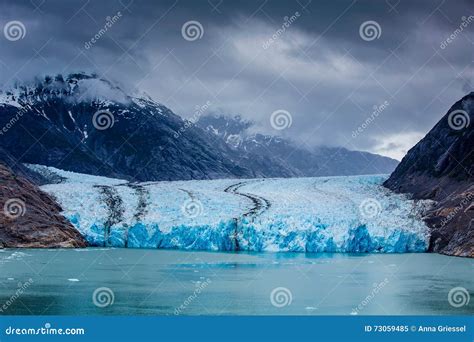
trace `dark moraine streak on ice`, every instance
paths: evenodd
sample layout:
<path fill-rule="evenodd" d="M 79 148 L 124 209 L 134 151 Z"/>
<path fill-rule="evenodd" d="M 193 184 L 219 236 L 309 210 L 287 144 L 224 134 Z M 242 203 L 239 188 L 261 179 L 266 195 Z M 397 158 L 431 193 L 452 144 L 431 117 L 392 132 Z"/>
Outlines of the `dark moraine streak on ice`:
<path fill-rule="evenodd" d="M 63 214 L 71 221 L 92 246 L 183 249 L 195 250 L 307 252 L 371 252 L 388 253 L 421 252 L 426 251 L 429 238 L 428 229 L 421 219 L 422 210 L 429 204 L 423 201 L 412 201 L 404 195 L 394 193 L 380 185 L 387 177 L 383 175 L 309 178 L 236 180 L 230 179 L 217 180 L 131 183 L 124 180 L 78 174 L 41 166 L 29 166 L 41 173 L 54 173 L 66 180 L 62 183 L 46 185 L 42 188 L 56 197 L 64 210 Z M 185 209 L 191 200 L 193 208 L 192 212 Z"/>
<path fill-rule="evenodd" d="M 111 227 L 123 221 L 123 215 L 125 210 L 122 199 L 115 188 L 111 186 L 98 185 L 93 186 L 98 189 L 102 196 L 102 199 L 106 204 L 108 208 L 107 220 L 104 223 L 104 239 L 107 240 L 110 235 Z"/>
<path fill-rule="evenodd" d="M 225 192 L 230 193 L 245 197 L 251 200 L 253 207 L 247 212 L 246 212 L 241 216 L 245 217 L 254 218 L 262 214 L 269 209 L 271 205 L 270 201 L 264 198 L 257 195 L 239 191 L 239 189 L 248 184 L 252 181 L 246 181 L 244 182 L 240 182 L 232 185 L 223 190 Z M 263 179 L 259 181 L 264 181 Z"/>
<path fill-rule="evenodd" d="M 148 201 L 149 197 L 149 193 L 145 186 L 133 183 L 130 184 L 126 184 L 128 186 L 134 190 L 138 198 L 138 201 L 134 216 L 134 217 L 136 221 L 140 221 L 142 218 L 146 216 L 147 212 Z"/>

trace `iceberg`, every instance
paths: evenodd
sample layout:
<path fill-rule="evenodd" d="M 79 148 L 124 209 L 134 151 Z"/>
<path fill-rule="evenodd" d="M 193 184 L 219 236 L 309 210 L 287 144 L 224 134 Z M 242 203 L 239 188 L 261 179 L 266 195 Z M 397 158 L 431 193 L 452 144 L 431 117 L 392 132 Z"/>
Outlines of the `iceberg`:
<path fill-rule="evenodd" d="M 33 169 L 44 174 L 55 174 L 62 182 L 42 186 L 43 190 L 53 195 L 63 207 L 63 213 L 86 239 L 91 246 L 102 246 L 136 248 L 159 248 L 191 250 L 301 252 L 391 253 L 424 252 L 428 248 L 429 232 L 421 217 L 425 202 L 412 200 L 403 194 L 395 194 L 381 185 L 387 176 L 383 175 L 324 177 L 305 178 L 239 179 L 133 183 L 123 180 L 79 174 L 39 165 L 28 165 Z"/>

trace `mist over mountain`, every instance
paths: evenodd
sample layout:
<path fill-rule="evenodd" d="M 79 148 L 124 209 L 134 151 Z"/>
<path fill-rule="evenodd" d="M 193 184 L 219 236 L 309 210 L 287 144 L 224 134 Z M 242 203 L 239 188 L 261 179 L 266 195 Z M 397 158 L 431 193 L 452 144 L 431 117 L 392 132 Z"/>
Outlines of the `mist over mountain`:
<path fill-rule="evenodd" d="M 276 136 L 266 135 L 252 132 L 253 123 L 243 119 L 239 116 L 209 115 L 200 118 L 197 125 L 210 133 L 220 137 L 232 149 L 239 152 L 246 163 L 246 167 L 253 170 L 277 165 L 280 170 L 268 169 L 266 173 L 278 176 L 278 172 L 290 173 L 294 176 L 323 176 L 346 175 L 377 174 L 391 173 L 399 162 L 390 158 L 366 152 L 353 151 L 340 147 L 330 147 L 322 146 L 315 148 L 301 146 L 290 140 Z"/>
<path fill-rule="evenodd" d="M 0 91 L 0 146 L 21 163 L 41 164 L 83 173 L 123 178 L 136 181 L 271 177 L 285 177 L 389 173 L 395 168 L 397 161 L 369 153 L 326 147 L 310 150 L 296 146 L 293 142 L 273 136 L 247 133 L 252 124 L 238 117 L 232 118 L 207 116 L 201 118 L 197 125 L 173 113 L 170 109 L 146 96 L 132 96 L 116 85 L 93 74 L 75 73 L 64 77 L 60 75 L 38 78 L 32 84 L 17 84 L 13 89 Z"/>

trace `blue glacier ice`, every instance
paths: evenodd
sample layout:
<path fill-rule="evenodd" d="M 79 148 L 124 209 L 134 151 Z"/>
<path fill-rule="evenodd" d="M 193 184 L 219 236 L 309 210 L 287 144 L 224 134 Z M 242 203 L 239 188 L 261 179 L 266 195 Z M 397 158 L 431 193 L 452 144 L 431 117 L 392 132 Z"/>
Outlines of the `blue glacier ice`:
<path fill-rule="evenodd" d="M 56 197 L 63 209 L 63 213 L 83 235 L 90 245 L 135 248 L 160 248 L 194 250 L 239 251 L 390 253 L 419 252 L 427 251 L 429 232 L 421 217 L 423 209 L 428 204 L 423 201 L 414 201 L 403 195 L 393 193 L 380 185 L 387 177 L 383 175 L 314 178 L 184 181 L 131 184 L 123 180 L 78 174 L 36 165 L 31 167 L 38 171 L 46 169 L 59 175 L 65 179 L 63 183 L 44 185 L 43 189 Z M 113 207 L 105 196 L 111 193 L 122 200 Z"/>

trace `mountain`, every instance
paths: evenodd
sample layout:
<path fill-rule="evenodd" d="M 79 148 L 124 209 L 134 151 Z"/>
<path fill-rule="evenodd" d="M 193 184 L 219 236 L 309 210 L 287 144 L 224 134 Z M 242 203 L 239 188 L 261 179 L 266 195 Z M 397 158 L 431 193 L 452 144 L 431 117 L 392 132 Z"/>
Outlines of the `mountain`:
<path fill-rule="evenodd" d="M 432 229 L 430 245 L 430 250 L 451 255 L 466 256 L 474 257 L 474 208 L 473 204 L 474 194 L 474 92 L 471 92 L 453 105 L 443 117 L 424 138 L 409 151 L 384 185 L 393 191 L 411 193 L 414 198 L 435 200 L 435 204 L 427 213 L 425 220 Z"/>
<path fill-rule="evenodd" d="M 61 75 L 47 76 L 30 84 L 19 84 L 8 91 L 0 92 L 0 145 L 21 163 L 41 164 L 75 172 L 119 178 L 135 181 L 275 177 L 388 173 L 395 167 L 396 161 L 372 154 L 341 149 L 323 148 L 312 151 L 297 147 L 291 142 L 280 138 L 257 134 L 252 136 L 245 133 L 252 124 L 239 119 L 232 122 L 224 118 L 216 127 L 228 124 L 225 136 L 202 125 L 207 119 L 200 120 L 198 125 L 183 119 L 163 105 L 156 102 L 147 96 L 131 96 L 118 86 L 93 74 L 75 73 L 65 77 Z"/>
<path fill-rule="evenodd" d="M 43 164 L 67 170 L 97 175 L 126 178 L 132 180 L 166 180 L 215 178 L 232 176 L 237 177 L 249 177 L 251 173 L 235 164 L 225 150 L 214 147 L 211 139 L 199 129 L 192 125 L 188 125 L 170 110 L 146 97 L 133 97 L 128 95 L 118 87 L 93 75 L 79 74 L 72 74 L 64 78 L 60 75 L 46 78 L 31 86 L 19 86 L 11 91 L 0 94 L 0 127 L 8 127 L 0 136 L 0 145 L 23 163 Z"/>
<path fill-rule="evenodd" d="M 16 174 L 0 160 L 0 248 L 31 247 L 35 248 L 42 247 L 52 248 L 59 247 L 85 247 L 86 243 L 81 234 L 59 213 L 63 210 L 50 196 L 42 191 L 34 184 L 22 176 Z"/>
<path fill-rule="evenodd" d="M 47 179 L 40 174 L 26 167 L 22 164 L 17 161 L 11 154 L 6 151 L 0 146 L 0 163 L 3 167 L 8 168 L 11 172 L 17 176 L 20 176 L 27 179 L 33 183 L 37 185 L 43 185 L 49 182 Z"/>
<path fill-rule="evenodd" d="M 216 135 L 226 142 L 231 149 L 238 151 L 239 155 L 246 156 L 244 166 L 252 170 L 264 168 L 267 174 L 277 174 L 283 172 L 292 176 L 325 176 L 348 175 L 379 174 L 391 173 L 398 164 L 397 160 L 365 152 L 353 151 L 340 147 L 327 147 L 309 148 L 301 147 L 289 140 L 279 137 L 261 134 L 253 134 L 248 132 L 254 123 L 244 120 L 239 116 L 208 115 L 200 118 L 197 125 L 212 134 Z M 278 170 L 272 169 L 273 164 L 277 166 Z"/>

